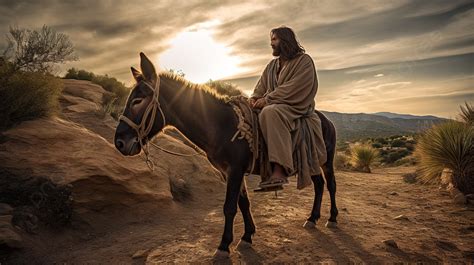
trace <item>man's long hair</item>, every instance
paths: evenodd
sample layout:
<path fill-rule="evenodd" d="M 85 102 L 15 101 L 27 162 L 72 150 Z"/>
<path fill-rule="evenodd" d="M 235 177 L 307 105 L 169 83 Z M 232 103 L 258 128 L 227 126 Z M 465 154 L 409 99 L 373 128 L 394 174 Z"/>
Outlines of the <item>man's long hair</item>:
<path fill-rule="evenodd" d="M 296 57 L 299 53 L 305 53 L 305 50 L 297 40 L 294 32 L 291 28 L 284 26 L 280 26 L 282 27 L 275 28 L 271 30 L 270 35 L 275 34 L 280 40 L 280 52 L 281 50 L 280 56 L 286 59 L 292 59 Z"/>

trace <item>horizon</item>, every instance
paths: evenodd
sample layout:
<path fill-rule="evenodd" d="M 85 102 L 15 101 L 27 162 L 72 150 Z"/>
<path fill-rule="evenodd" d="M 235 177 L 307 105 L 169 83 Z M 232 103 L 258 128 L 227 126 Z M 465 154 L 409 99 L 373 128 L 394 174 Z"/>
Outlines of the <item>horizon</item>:
<path fill-rule="evenodd" d="M 139 52 L 144 51 L 160 69 L 181 70 L 189 81 L 201 83 L 210 79 L 231 81 L 248 94 L 266 65 L 272 58 L 268 32 L 273 28 L 284 24 L 293 28 L 301 44 L 312 57 L 318 70 L 319 85 L 316 101 L 317 110 L 346 113 L 371 113 L 381 112 L 404 113 L 421 116 L 430 115 L 446 118 L 455 118 L 459 111 L 459 106 L 474 100 L 474 3 L 470 1 L 411 1 L 403 0 L 387 3 L 371 0 L 357 1 L 280 1 L 276 3 L 261 1 L 198 1 L 179 3 L 169 1 L 132 3 L 126 2 L 97 2 L 92 6 L 87 0 L 63 3 L 52 0 L 11 2 L 0 0 L 0 34 L 6 35 L 9 26 L 34 29 L 45 24 L 69 36 L 80 60 L 61 66 L 61 73 L 72 67 L 115 77 L 129 86 L 133 81 L 129 68 L 139 64 Z M 80 15 L 70 18 L 69 13 L 75 10 L 83 10 Z M 5 41 L 1 40 L 0 50 L 5 49 Z"/>

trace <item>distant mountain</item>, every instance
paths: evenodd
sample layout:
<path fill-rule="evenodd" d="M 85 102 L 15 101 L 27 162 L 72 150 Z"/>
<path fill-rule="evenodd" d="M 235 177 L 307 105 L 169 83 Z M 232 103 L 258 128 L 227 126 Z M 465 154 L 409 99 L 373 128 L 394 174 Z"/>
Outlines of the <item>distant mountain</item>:
<path fill-rule="evenodd" d="M 372 114 L 382 116 L 389 118 L 393 118 L 410 119 L 427 119 L 436 120 L 441 118 L 435 116 L 429 115 L 423 116 L 419 116 L 408 114 L 400 114 L 388 112 L 378 112 Z"/>
<path fill-rule="evenodd" d="M 418 116 L 407 114 L 400 114 L 388 112 L 379 112 L 371 114 L 360 113 L 356 114 L 340 113 L 336 112 L 322 111 L 328 118 L 334 122 L 337 130 L 338 140 L 343 141 L 349 141 L 367 138 L 384 137 L 395 135 L 410 134 L 421 132 L 440 122 L 448 120 L 430 115 L 426 116 Z M 258 76 L 247 77 L 222 80 L 235 84 L 242 89 L 251 92 L 258 80 Z"/>
<path fill-rule="evenodd" d="M 338 139 L 341 141 L 348 141 L 362 139 L 366 138 L 385 137 L 400 134 L 400 135 L 417 133 L 425 130 L 433 125 L 448 120 L 431 116 L 426 117 L 420 116 L 408 115 L 411 118 L 399 118 L 407 115 L 404 114 L 398 114 L 392 113 L 393 119 L 382 115 L 360 113 L 356 114 L 341 113 L 335 112 L 321 111 L 336 125 Z"/>

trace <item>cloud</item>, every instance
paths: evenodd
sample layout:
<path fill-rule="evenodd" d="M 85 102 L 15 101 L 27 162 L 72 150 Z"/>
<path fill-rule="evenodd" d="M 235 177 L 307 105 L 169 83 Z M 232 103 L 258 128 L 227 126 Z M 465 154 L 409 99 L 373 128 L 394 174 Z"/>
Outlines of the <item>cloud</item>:
<path fill-rule="evenodd" d="M 81 68 L 101 74 L 109 74 L 127 83 L 131 81 L 129 66 L 138 64 L 138 53 L 142 50 L 154 59 L 168 48 L 170 41 L 184 30 L 196 30 L 197 25 L 210 21 L 219 21 L 214 26 L 214 37 L 220 42 L 228 46 L 241 60 L 240 65 L 247 71 L 235 75 L 248 78 L 239 79 L 245 90 L 252 90 L 257 77 L 272 57 L 269 42 L 269 32 L 273 28 L 284 24 L 294 28 L 302 44 L 315 61 L 320 79 L 320 86 L 317 99 L 318 106 L 335 111 L 365 111 L 372 112 L 385 110 L 397 112 L 401 105 L 410 113 L 425 111 L 430 114 L 446 115 L 455 111 L 462 95 L 472 100 L 472 94 L 465 92 L 472 88 L 474 53 L 474 2 L 467 0 L 445 1 L 441 0 L 411 1 L 407 0 L 393 1 L 364 0 L 262 1 L 253 0 L 173 1 L 117 1 L 61 0 L 20 1 L 0 0 L 0 37 L 7 33 L 9 25 L 31 28 L 38 28 L 45 24 L 69 35 L 81 60 L 64 66 Z M 417 110 L 416 100 L 424 102 Z M 0 49 L 5 48 L 5 43 L 0 40 Z M 443 106 L 442 110 L 436 110 L 433 106 Z M 415 97 L 412 93 L 429 96 Z M 433 103 L 429 113 L 429 102 Z M 445 96 L 446 104 L 441 102 Z"/>

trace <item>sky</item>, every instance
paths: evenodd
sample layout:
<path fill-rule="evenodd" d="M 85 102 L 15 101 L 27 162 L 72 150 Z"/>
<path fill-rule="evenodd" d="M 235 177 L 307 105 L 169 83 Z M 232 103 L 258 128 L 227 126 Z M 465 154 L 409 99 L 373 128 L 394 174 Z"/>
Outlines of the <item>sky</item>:
<path fill-rule="evenodd" d="M 248 1 L 244 0 L 234 1 L 170 1 L 52 0 L 22 1 L 0 0 L 0 36 L 6 36 L 10 25 L 25 28 L 38 28 L 45 24 L 69 36 L 74 45 L 79 60 L 62 66 L 63 70 L 73 67 L 116 77 L 127 84 L 133 84 L 129 66 L 139 66 L 139 52 L 144 51 L 161 70 L 181 70 L 190 81 L 197 82 L 222 79 L 232 81 L 249 95 L 266 64 L 272 59 L 269 35 L 270 29 L 283 25 L 293 28 L 300 42 L 316 64 L 319 82 L 316 107 L 322 110 L 350 113 L 371 113 L 384 111 L 454 118 L 463 102 L 474 102 L 474 1 L 454 0 L 411 0 L 382 1 L 378 0 Z M 5 41 L 0 38 L 0 51 L 5 48 Z"/>

